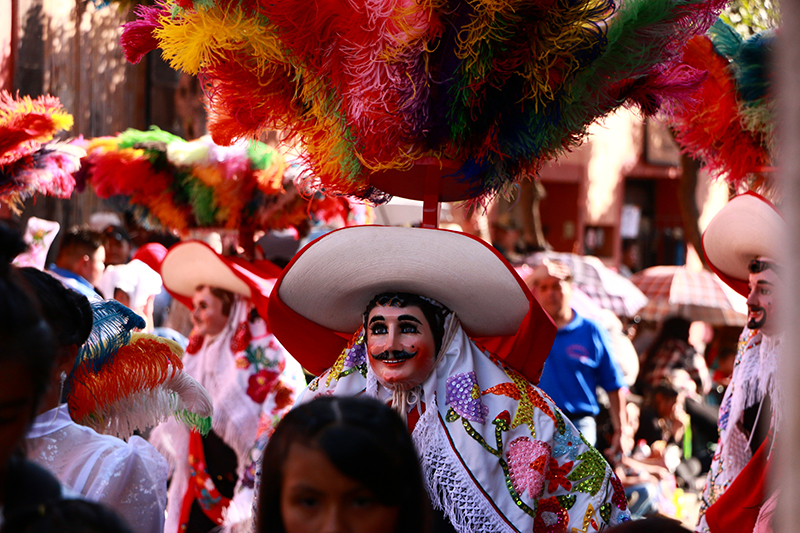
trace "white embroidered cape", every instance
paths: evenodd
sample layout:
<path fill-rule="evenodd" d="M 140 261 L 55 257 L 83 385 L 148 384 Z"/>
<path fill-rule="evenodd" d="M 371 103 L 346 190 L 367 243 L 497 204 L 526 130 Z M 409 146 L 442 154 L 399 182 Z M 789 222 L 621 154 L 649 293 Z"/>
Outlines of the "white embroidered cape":
<path fill-rule="evenodd" d="M 743 420 L 745 409 L 757 404 L 764 398 L 764 393 L 768 392 L 773 406 L 772 413 L 759 413 L 759 416 L 770 416 L 770 430 L 774 433 L 779 423 L 783 394 L 778 372 L 782 335 L 774 336 L 767 336 L 758 331 L 744 328 L 740 340 L 731 380 L 721 402 L 718 425 L 719 438 L 717 447 L 702 495 L 699 521 L 695 531 L 702 533 L 708 533 L 709 529 L 705 519 L 705 512 L 726 490 L 752 457 L 748 438 L 738 426 Z"/>
<path fill-rule="evenodd" d="M 451 342 L 443 341 L 444 351 L 433 371 L 421 385 L 411 391 L 412 410 L 424 403 L 424 410 L 411 435 L 421 457 L 424 478 L 434 506 L 443 510 L 458 532 L 482 533 L 546 531 L 598 531 L 629 519 L 623 488 L 602 455 L 583 440 L 581 435 L 544 392 L 479 348 L 456 322 L 448 327 L 453 333 Z M 388 402 L 393 394 L 378 383 L 367 362 L 364 339 L 362 334 L 356 336 L 331 369 L 311 383 L 300 401 L 308 401 L 319 395 L 357 395 L 363 393 Z"/>

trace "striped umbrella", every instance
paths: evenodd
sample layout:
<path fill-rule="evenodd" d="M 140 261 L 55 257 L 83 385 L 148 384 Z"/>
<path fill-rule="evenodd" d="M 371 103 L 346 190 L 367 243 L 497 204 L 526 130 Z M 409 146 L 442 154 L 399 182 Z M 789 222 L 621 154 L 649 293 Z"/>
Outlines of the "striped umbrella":
<path fill-rule="evenodd" d="M 649 298 L 649 303 L 637 313 L 642 319 L 659 322 L 670 316 L 680 316 L 692 321 L 703 321 L 715 325 L 743 326 L 746 322 L 747 307 L 745 298 L 731 289 L 714 274 L 708 270 L 692 271 L 683 266 L 654 266 L 634 274 L 631 279 Z"/>
<path fill-rule="evenodd" d="M 528 257 L 525 262 L 532 267 L 539 265 L 546 259 L 557 260 L 567 265 L 572 271 L 574 285 L 601 307 L 612 311 L 619 316 L 634 316 L 647 302 L 647 297 L 629 280 L 605 266 L 599 258 L 592 256 L 584 256 L 568 253 L 548 252 L 538 252 Z"/>

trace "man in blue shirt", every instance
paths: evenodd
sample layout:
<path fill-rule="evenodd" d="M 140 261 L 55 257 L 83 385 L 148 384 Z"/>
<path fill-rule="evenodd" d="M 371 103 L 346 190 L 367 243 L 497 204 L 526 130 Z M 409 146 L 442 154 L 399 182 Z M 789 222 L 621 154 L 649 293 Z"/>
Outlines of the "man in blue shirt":
<path fill-rule="evenodd" d="M 72 228 L 63 237 L 56 259 L 55 264 L 51 264 L 48 269 L 55 276 L 66 286 L 82 294 L 91 300 L 103 297 L 95 289 L 103 274 L 105 257 L 104 239 L 100 233 L 84 228 Z"/>
<path fill-rule="evenodd" d="M 610 404 L 610 416 L 614 431 L 611 443 L 611 454 L 630 451 L 633 443 L 627 426 L 625 404 L 625 384 L 621 370 L 611 355 L 611 342 L 608 334 L 600 324 L 579 315 L 570 306 L 572 291 L 572 273 L 566 265 L 558 261 L 547 260 L 535 269 L 532 277 L 534 294 L 542 306 L 553 319 L 558 329 L 555 341 L 545 364 L 539 385 L 568 416 L 591 445 L 596 443 L 596 417 L 600 411 L 596 390 L 597 385 L 607 392 Z"/>

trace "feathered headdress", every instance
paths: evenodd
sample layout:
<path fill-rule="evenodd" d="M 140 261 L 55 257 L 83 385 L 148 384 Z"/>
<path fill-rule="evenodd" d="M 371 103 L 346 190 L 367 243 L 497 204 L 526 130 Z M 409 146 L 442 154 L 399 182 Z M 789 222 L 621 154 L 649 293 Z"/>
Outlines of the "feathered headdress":
<path fill-rule="evenodd" d="M 695 93 L 672 110 L 671 124 L 677 141 L 685 153 L 703 162 L 711 174 L 723 178 L 736 189 L 748 188 L 763 193 L 770 167 L 774 164 L 776 153 L 775 145 L 776 103 L 771 87 L 769 62 L 775 42 L 775 32 L 769 31 L 761 32 L 745 40 L 732 28 L 719 19 L 705 35 L 693 38 L 687 45 L 683 54 L 683 61 L 696 68 L 708 70 L 708 76 Z"/>
<path fill-rule="evenodd" d="M 115 301 L 105 301 L 92 303 L 94 323 L 90 337 L 80 350 L 74 367 L 64 385 L 70 414 L 73 420 L 101 432 L 127 438 L 134 430 L 152 427 L 173 415 L 191 428 L 206 434 L 211 426 L 212 402 L 206 390 L 183 371 L 181 357 L 183 352 L 178 343 L 149 334 L 131 333 L 132 329 L 144 327 L 144 320 L 129 309 Z"/>
<path fill-rule="evenodd" d="M 495 193 L 581 142 L 589 125 L 625 103 L 637 104 L 647 113 L 655 112 L 663 101 L 680 97 L 701 80 L 699 71 L 678 63 L 681 47 L 690 38 L 708 29 L 726 0 L 625 0 L 616 10 L 613 0 L 427 0 L 423 1 L 383 0 L 371 2 L 231 0 L 161 0 L 154 6 L 137 8 L 138 19 L 126 24 L 121 40 L 129 61 L 136 62 L 157 46 L 173 67 L 202 78 L 208 99 L 209 130 L 217 143 L 227 144 L 238 138 L 253 138 L 266 129 L 285 130 L 300 140 L 317 187 L 330 193 L 353 195 L 379 202 L 387 199 L 386 191 L 375 188 L 369 179 L 384 171 L 407 170 L 420 161 L 453 161 L 452 179 L 459 181 L 470 199 Z"/>
<path fill-rule="evenodd" d="M 148 131 L 128 130 L 117 136 L 94 138 L 87 146 L 88 154 L 79 177 L 80 186 L 87 180 L 99 197 L 116 199 L 121 207 L 132 212 L 144 227 L 177 231 L 184 234 L 191 228 L 214 228 L 262 230 L 285 229 L 320 211 L 331 202 L 338 203 L 343 211 L 346 206 L 336 199 L 327 199 L 319 195 L 308 199 L 299 194 L 292 181 L 285 179 L 287 164 L 283 156 L 265 144 L 253 141 L 222 147 L 213 143 L 208 136 L 189 142 L 155 127 Z"/>
<path fill-rule="evenodd" d="M 57 97 L 48 96 L 14 98 L 7 91 L 0 91 L 0 200 L 6 203 L 15 211 L 19 211 L 24 200 L 36 192 L 61 198 L 69 198 L 75 186 L 72 174 L 78 170 L 84 151 L 73 143 L 52 142 L 55 133 L 72 128 L 73 118 L 63 110 Z"/>

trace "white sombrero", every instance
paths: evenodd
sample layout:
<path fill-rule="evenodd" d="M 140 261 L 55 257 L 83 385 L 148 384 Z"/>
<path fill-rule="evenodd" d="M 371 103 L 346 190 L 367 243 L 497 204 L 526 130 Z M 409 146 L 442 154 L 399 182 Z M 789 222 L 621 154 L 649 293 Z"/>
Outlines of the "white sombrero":
<path fill-rule="evenodd" d="M 306 247 L 292 263 L 279 285 L 278 294 L 282 301 L 300 315 L 331 330 L 352 333 L 360 327 L 367 304 L 378 294 L 385 292 L 408 292 L 428 297 L 438 301 L 457 313 L 465 330 L 474 336 L 513 335 L 529 309 L 529 300 L 516 275 L 494 250 L 481 241 L 460 233 L 445 230 L 378 226 L 357 226 L 329 233 Z"/>
<path fill-rule="evenodd" d="M 217 254 L 211 247 L 201 241 L 185 241 L 177 244 L 170 248 L 161 265 L 161 273 L 164 284 L 170 292 L 190 298 L 194 295 L 196 287 L 203 285 L 218 287 L 249 298 L 251 294 L 251 287 L 233 272 L 227 258 Z"/>
<path fill-rule="evenodd" d="M 787 228 L 784 220 L 774 205 L 762 196 L 752 192 L 747 192 L 731 199 L 711 221 L 703 234 L 702 241 L 703 251 L 712 270 L 731 287 L 741 294 L 748 295 L 748 266 L 751 261 L 759 257 L 780 257 Z"/>

